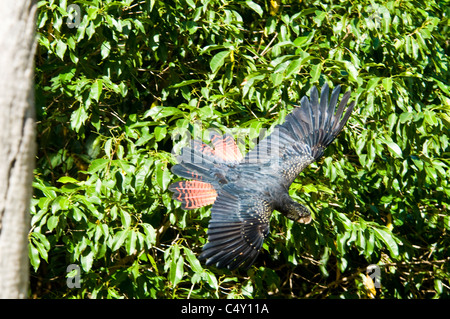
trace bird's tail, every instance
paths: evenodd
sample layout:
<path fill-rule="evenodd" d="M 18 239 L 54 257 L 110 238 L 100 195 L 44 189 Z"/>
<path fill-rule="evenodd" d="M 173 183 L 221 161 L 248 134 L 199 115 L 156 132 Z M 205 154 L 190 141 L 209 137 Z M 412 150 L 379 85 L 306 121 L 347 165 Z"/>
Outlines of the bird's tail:
<path fill-rule="evenodd" d="M 217 192 L 220 186 L 221 179 L 224 178 L 227 163 L 235 163 L 242 160 L 242 156 L 232 136 L 228 134 L 222 136 L 216 132 L 212 132 L 210 138 L 213 147 L 198 140 L 193 140 L 189 146 L 183 148 L 180 156 L 177 157 L 178 164 L 172 167 L 172 172 L 180 177 L 190 179 L 190 181 L 181 181 L 171 184 L 169 188 L 173 193 L 173 199 L 182 202 L 182 209 L 193 209 L 209 205 L 214 203 L 217 196 Z"/>
<path fill-rule="evenodd" d="M 217 192 L 211 184 L 200 181 L 194 180 L 192 181 L 181 181 L 174 183 L 169 186 L 169 190 L 173 191 L 173 198 L 181 203 L 181 208 L 188 210 L 197 208 L 209 205 L 215 202 L 217 196 Z"/>

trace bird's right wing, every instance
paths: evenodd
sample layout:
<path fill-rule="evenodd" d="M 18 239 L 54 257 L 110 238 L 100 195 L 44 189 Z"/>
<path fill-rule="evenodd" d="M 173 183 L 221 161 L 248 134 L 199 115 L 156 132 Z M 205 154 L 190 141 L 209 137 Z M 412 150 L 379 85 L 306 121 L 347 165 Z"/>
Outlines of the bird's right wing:
<path fill-rule="evenodd" d="M 354 107 L 354 103 L 350 103 L 344 115 L 344 109 L 350 97 L 350 90 L 344 94 L 336 112 L 335 111 L 340 91 L 340 86 L 337 86 L 332 92 L 330 100 L 329 99 L 329 88 L 326 83 L 322 88 L 320 98 L 317 90 L 314 86 L 310 94 L 310 100 L 305 96 L 300 100 L 301 106 L 294 109 L 286 118 L 284 123 L 276 126 L 272 133 L 257 145 L 253 150 L 248 153 L 244 159 L 244 163 L 271 163 L 276 165 L 267 166 L 271 170 L 275 169 L 274 174 L 284 176 L 287 185 L 290 185 L 300 172 L 307 166 L 322 156 L 325 149 L 338 135 L 347 121 Z"/>
<path fill-rule="evenodd" d="M 256 194 L 243 190 L 239 190 L 233 185 L 228 185 L 224 186 L 212 208 L 211 218 L 208 229 L 208 242 L 204 247 L 199 259 L 206 259 L 206 264 L 209 265 L 213 264 L 220 268 L 226 267 L 231 270 L 236 268 L 242 265 L 247 268 L 251 266 L 258 255 L 263 243 L 269 232 L 269 221 L 273 208 L 266 200 Z"/>

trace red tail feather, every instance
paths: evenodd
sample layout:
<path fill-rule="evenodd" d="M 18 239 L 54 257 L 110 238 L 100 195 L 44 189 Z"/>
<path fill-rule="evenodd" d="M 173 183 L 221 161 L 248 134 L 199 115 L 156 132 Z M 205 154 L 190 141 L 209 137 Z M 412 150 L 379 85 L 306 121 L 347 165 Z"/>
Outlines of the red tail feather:
<path fill-rule="evenodd" d="M 177 175 L 185 178 L 194 179 L 190 181 L 180 181 L 172 184 L 168 187 L 173 193 L 173 199 L 182 203 L 182 209 L 193 209 L 209 205 L 214 203 L 217 196 L 217 192 L 212 184 L 202 181 L 209 178 L 219 182 L 219 174 L 209 176 L 209 175 L 214 158 L 219 159 L 218 165 L 223 165 L 221 161 L 230 162 L 241 161 L 243 157 L 238 148 L 234 139 L 231 135 L 227 134 L 222 136 L 214 132 L 210 136 L 212 147 L 198 140 L 194 140 L 190 148 L 185 149 L 189 158 L 196 150 L 207 156 L 205 163 L 181 163 L 172 167 L 172 172 Z"/>
<path fill-rule="evenodd" d="M 173 193 L 173 199 L 182 202 L 182 209 L 193 209 L 209 205 L 214 203 L 217 196 L 217 192 L 216 191 L 211 184 L 199 181 L 182 181 L 171 184 L 169 188 Z"/>
<path fill-rule="evenodd" d="M 226 134 L 223 136 L 216 134 L 212 134 L 211 141 L 214 146 L 214 154 L 218 157 L 225 161 L 240 161 L 244 158 L 240 152 L 234 139 L 231 135 Z"/>

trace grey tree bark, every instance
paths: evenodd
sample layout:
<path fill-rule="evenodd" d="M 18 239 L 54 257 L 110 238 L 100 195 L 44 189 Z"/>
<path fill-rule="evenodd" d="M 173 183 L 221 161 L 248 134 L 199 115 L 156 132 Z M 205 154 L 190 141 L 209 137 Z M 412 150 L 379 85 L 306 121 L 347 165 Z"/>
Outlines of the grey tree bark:
<path fill-rule="evenodd" d="M 35 151 L 34 84 L 35 24 L 36 2 L 29 0 L 2 0 L 0 11 L 0 298 L 28 298 L 29 274 L 28 247 L 28 236 L 30 220 L 30 201 L 32 193 L 32 181 Z"/>

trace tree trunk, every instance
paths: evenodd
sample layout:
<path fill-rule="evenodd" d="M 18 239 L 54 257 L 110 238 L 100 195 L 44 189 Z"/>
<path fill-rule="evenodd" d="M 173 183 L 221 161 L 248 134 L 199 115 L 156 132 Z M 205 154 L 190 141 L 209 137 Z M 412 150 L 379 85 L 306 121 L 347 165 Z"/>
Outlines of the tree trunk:
<path fill-rule="evenodd" d="M 35 151 L 34 82 L 35 23 L 36 2 L 30 0 L 2 0 L 0 12 L 0 181 L 0 298 L 26 298 L 28 294 L 29 273 L 28 250 L 28 236 L 30 220 L 30 201 L 32 193 L 32 181 Z"/>

